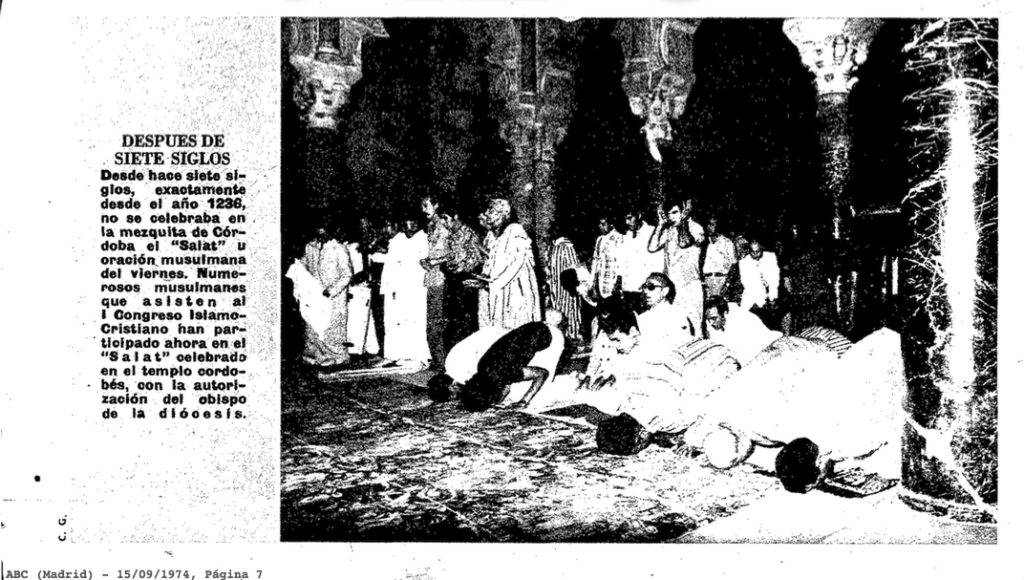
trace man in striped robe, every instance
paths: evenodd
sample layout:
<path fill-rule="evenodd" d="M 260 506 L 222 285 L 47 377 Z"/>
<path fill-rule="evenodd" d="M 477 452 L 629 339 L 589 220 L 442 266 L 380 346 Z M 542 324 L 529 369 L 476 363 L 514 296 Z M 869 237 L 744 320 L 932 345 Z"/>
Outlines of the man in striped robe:
<path fill-rule="evenodd" d="M 581 299 L 576 287 L 566 288 L 561 281 L 563 271 L 572 270 L 580 266 L 578 257 L 572 241 L 564 237 L 558 237 L 552 244 L 547 262 L 546 274 L 548 286 L 548 294 L 551 307 L 561 313 L 565 322 L 565 338 L 578 344 L 582 340 L 581 329 Z"/>

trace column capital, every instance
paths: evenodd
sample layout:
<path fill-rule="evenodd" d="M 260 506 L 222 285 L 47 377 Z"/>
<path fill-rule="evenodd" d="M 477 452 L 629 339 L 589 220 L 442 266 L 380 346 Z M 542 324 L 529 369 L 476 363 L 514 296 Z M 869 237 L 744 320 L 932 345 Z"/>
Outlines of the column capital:
<path fill-rule="evenodd" d="M 370 36 L 386 37 L 387 33 L 379 19 L 351 18 L 347 19 L 296 19 L 293 23 L 289 60 L 299 74 L 301 84 L 296 87 L 293 97 L 303 112 L 303 118 L 310 128 L 336 129 L 338 112 L 347 103 L 352 86 L 362 78 L 362 46 L 364 38 Z M 321 20 L 337 21 L 334 27 L 321 27 Z M 325 29 L 332 34 L 324 34 Z"/>
<path fill-rule="evenodd" d="M 869 46 L 881 24 L 881 20 L 856 18 L 791 18 L 784 21 L 783 30 L 799 51 L 802 61 L 815 76 L 816 85 L 820 96 L 839 94 L 848 94 L 856 82 L 855 71 L 866 59 Z"/>

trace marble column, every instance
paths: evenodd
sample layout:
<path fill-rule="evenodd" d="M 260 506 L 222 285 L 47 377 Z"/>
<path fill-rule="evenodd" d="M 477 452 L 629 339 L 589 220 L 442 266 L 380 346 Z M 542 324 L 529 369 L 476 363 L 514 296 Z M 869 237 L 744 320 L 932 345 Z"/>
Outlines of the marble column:
<path fill-rule="evenodd" d="M 968 521 L 995 522 L 997 497 L 997 195 L 996 188 L 997 144 L 996 21 L 955 19 L 919 23 L 912 30 L 912 39 L 905 47 L 904 79 L 912 91 L 907 98 L 907 120 L 904 128 L 912 151 L 906 162 L 911 186 L 903 206 L 914 241 L 903 253 L 900 292 L 904 299 L 902 344 L 908 387 L 906 402 L 908 417 L 903 440 L 903 475 L 901 499 L 913 508 Z"/>
<path fill-rule="evenodd" d="M 817 114 L 819 139 L 823 162 L 821 188 L 829 195 L 833 207 L 831 228 L 833 237 L 837 242 L 849 241 L 851 203 L 847 187 L 850 171 L 850 138 L 848 105 L 850 92 L 857 80 L 855 75 L 857 67 L 866 60 L 868 47 L 881 23 L 872 19 L 814 18 L 786 19 L 782 28 L 797 48 L 804 63 L 813 74 L 818 94 Z M 842 267 L 834 282 L 834 294 L 836 298 L 836 319 L 844 331 L 852 331 L 856 272 Z"/>
<path fill-rule="evenodd" d="M 299 192 L 288 191 L 288 195 L 298 194 L 303 200 L 299 205 L 316 214 L 328 215 L 341 198 L 345 183 L 344 127 L 340 127 L 342 112 L 348 103 L 352 86 L 362 78 L 362 46 L 364 38 L 370 36 L 386 36 L 382 23 L 377 19 L 297 18 L 288 20 L 283 32 L 290 70 L 292 94 L 282 96 L 291 99 L 294 105 L 284 108 L 289 112 L 298 114 L 301 128 L 292 147 L 297 152 L 300 177 L 289 185 L 300 188 Z"/>
<path fill-rule="evenodd" d="M 293 96 L 303 112 L 303 117 L 309 128 L 336 130 L 338 126 L 338 113 L 347 102 L 352 87 L 362 76 L 361 50 L 363 39 L 368 36 L 387 36 L 379 19 L 293 19 L 290 37 L 290 61 L 302 79 Z"/>

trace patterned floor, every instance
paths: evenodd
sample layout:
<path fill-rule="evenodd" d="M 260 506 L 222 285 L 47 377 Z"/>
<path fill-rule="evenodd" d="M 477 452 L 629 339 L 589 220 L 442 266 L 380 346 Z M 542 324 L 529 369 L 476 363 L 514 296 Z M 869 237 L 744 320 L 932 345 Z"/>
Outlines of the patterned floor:
<path fill-rule="evenodd" d="M 452 403 L 433 405 L 422 390 L 385 377 L 344 384 L 323 384 L 311 376 L 286 372 L 284 384 L 282 454 L 282 540 L 292 541 L 599 542 L 659 542 L 674 539 L 709 522 L 728 515 L 779 488 L 776 480 L 745 466 L 725 473 L 711 469 L 692 449 L 649 448 L 636 457 L 622 458 L 596 452 L 592 427 L 501 409 L 471 415 Z"/>

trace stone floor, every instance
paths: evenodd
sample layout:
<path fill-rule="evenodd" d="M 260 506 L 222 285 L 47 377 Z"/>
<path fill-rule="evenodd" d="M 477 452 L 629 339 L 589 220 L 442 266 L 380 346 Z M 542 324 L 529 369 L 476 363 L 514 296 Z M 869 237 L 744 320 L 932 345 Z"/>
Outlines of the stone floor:
<path fill-rule="evenodd" d="M 764 497 L 727 518 L 721 519 L 681 537 L 678 541 L 686 543 L 790 543 L 813 544 L 995 544 L 997 540 L 997 526 L 954 522 L 912 510 L 899 500 L 898 487 L 866 498 L 842 498 L 815 490 L 805 495 L 781 493 Z"/>
<path fill-rule="evenodd" d="M 471 415 L 451 404 L 433 405 L 424 394 L 425 374 L 327 383 L 308 373 L 285 368 L 283 384 L 282 451 L 282 541 L 608 542 L 908 544 L 912 543 L 995 544 L 996 526 L 956 524 L 910 510 L 898 500 L 896 489 L 862 499 L 841 498 L 817 490 L 806 495 L 788 494 L 766 470 L 750 465 L 724 472 L 711 468 L 696 450 L 651 448 L 636 457 L 620 458 L 596 452 L 592 427 L 579 419 L 543 416 L 501 409 Z"/>

